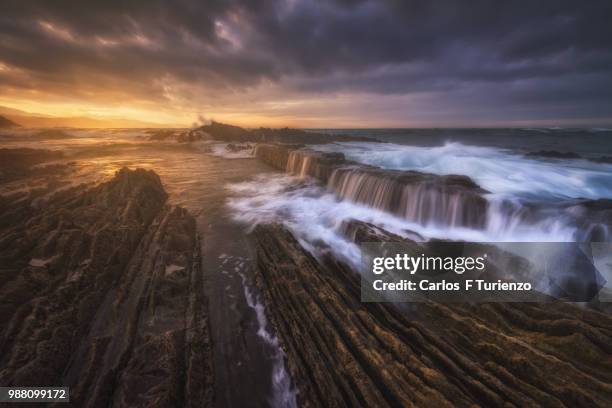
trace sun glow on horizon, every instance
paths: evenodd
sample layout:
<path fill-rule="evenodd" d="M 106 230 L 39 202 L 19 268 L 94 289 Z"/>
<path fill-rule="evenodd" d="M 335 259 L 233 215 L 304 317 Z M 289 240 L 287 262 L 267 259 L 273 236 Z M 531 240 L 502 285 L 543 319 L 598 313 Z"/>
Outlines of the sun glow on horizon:
<path fill-rule="evenodd" d="M 248 107 L 218 106 L 214 109 L 186 109 L 157 106 L 153 103 L 145 101 L 125 101 L 120 104 L 109 105 L 95 102 L 62 100 L 58 101 L 45 101 L 32 98 L 9 98 L 2 96 L 0 100 L 0 106 L 18 111 L 15 115 L 33 116 L 41 118 L 86 119 L 108 123 L 118 123 L 117 127 L 131 127 L 124 125 L 131 120 L 137 128 L 139 123 L 167 127 L 189 127 L 200 124 L 204 120 L 213 120 L 250 128 L 259 127 L 273 127 L 277 128 L 288 127 L 314 128 L 319 127 L 350 127 L 350 123 L 363 124 L 349 117 L 327 117 L 315 114 L 307 115 L 296 114 L 293 110 L 314 103 L 291 100 L 261 103 Z M 80 121 L 74 127 L 104 127 L 96 125 L 87 125 Z M 37 94 L 33 90 L 30 94 Z"/>

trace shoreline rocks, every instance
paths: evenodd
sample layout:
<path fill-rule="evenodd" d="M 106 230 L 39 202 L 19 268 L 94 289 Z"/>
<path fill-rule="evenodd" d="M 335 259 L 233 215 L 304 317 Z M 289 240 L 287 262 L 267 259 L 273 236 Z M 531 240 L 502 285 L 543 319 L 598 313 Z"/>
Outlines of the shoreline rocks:
<path fill-rule="evenodd" d="M 612 373 L 608 370 L 612 348 L 612 319 L 606 314 L 565 304 L 438 304 L 430 302 L 415 304 L 365 303 L 360 301 L 359 277 L 345 265 L 327 256 L 317 259 L 304 249 L 286 228 L 277 224 L 256 226 L 251 236 L 257 259 L 257 281 L 265 300 L 268 312 L 286 353 L 287 363 L 297 387 L 299 403 L 305 407 L 328 406 L 502 406 L 509 404 L 520 406 L 538 405 L 607 406 L 612 400 Z M 381 236 L 381 231 L 374 231 L 374 236 Z"/>
<path fill-rule="evenodd" d="M 98 406 L 121 405 L 159 406 L 212 406 L 212 372 L 206 300 L 202 291 L 203 282 L 195 220 L 182 208 L 169 206 L 159 177 L 152 171 L 123 168 L 109 181 L 94 187 L 80 186 L 56 193 L 37 209 L 22 205 L 3 217 L 3 229 L 0 235 L 0 322 L 0 383 L 5 385 L 56 386 L 62 384 L 71 387 L 71 401 L 79 405 Z"/>
<path fill-rule="evenodd" d="M 255 149 L 255 156 L 272 167 L 302 177 L 313 177 L 326 185 L 328 189 L 340 197 L 394 214 L 413 221 L 425 223 L 434 222 L 450 225 L 484 228 L 488 203 L 483 195 L 488 193 L 468 177 L 460 175 L 439 175 L 410 171 L 387 170 L 346 160 L 342 153 L 325 153 L 292 146 L 265 144 L 258 144 Z"/>

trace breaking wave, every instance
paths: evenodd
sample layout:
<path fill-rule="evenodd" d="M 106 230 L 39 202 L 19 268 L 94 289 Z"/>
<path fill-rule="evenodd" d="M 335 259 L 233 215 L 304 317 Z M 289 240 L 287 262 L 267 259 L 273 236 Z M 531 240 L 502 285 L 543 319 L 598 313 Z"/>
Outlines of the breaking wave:
<path fill-rule="evenodd" d="M 412 237 L 415 232 L 427 239 L 432 238 L 440 238 L 478 242 L 570 242 L 576 240 L 577 229 L 563 221 L 547 219 L 537 223 L 522 223 L 516 219 L 512 222 L 491 217 L 484 229 L 434 224 L 422 224 L 361 204 L 342 199 L 315 182 L 284 174 L 262 174 L 250 181 L 227 185 L 233 196 L 227 202 L 235 219 L 253 226 L 259 223 L 281 222 L 292 230 L 303 245 L 316 252 L 317 248 L 329 248 L 333 253 L 355 266 L 361 263 L 361 254 L 359 248 L 342 233 L 343 222 L 353 219 L 368 222 L 401 236 Z"/>
<path fill-rule="evenodd" d="M 412 170 L 442 175 L 451 174 L 459 174 L 468 176 L 477 182 L 480 186 L 494 194 L 506 197 L 518 197 L 532 199 L 585 198 L 612 198 L 612 165 L 593 163 L 586 160 L 563 160 L 531 158 L 507 149 L 465 145 L 456 141 L 441 146 L 427 147 L 390 144 L 358 143 L 340 143 L 316 146 L 317 150 L 332 152 L 341 152 L 350 160 L 387 169 Z"/>

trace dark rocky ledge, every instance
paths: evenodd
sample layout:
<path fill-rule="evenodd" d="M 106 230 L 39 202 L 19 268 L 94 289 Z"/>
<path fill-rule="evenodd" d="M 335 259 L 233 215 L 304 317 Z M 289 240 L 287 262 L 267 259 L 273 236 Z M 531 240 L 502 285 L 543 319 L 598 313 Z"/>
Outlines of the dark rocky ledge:
<path fill-rule="evenodd" d="M 58 192 L 36 207 L 25 203 L 15 206 L 5 200 L 2 207 L 0 247 L 0 383 L 4 386 L 50 386 L 65 385 L 70 387 L 72 403 L 76 406 L 210 406 L 212 402 L 212 373 L 206 300 L 202 291 L 203 283 L 195 221 L 184 209 L 166 204 L 167 196 L 157 175 L 152 171 L 124 169 L 111 180 L 93 188 L 79 187 Z"/>
<path fill-rule="evenodd" d="M 318 144 L 331 143 L 337 141 L 370 142 L 378 142 L 378 140 L 372 138 L 346 135 L 340 134 L 327 134 L 310 131 L 306 131 L 299 129 L 285 128 L 281 129 L 261 128 L 249 130 L 236 126 L 214 122 L 203 126 L 197 129 L 198 131 L 208 135 L 213 139 L 221 141 L 231 142 L 285 143 L 294 144 L 298 143 L 303 144 Z"/>
<path fill-rule="evenodd" d="M 258 282 L 266 303 L 268 312 L 285 349 L 288 366 L 298 389 L 298 398 L 302 407 L 315 407 L 468 406 L 609 406 L 612 402 L 612 374 L 610 370 L 612 347 L 612 320 L 608 315 L 566 304 L 403 304 L 361 303 L 359 277 L 345 265 L 327 257 L 319 261 L 304 250 L 290 232 L 280 225 L 259 225 L 251 235 L 257 259 Z M 352 225 L 355 236 L 386 238 L 383 230 Z M 402 239 L 389 234 L 390 239 Z"/>
<path fill-rule="evenodd" d="M 484 196 L 486 192 L 469 177 L 462 175 L 438 175 L 412 171 L 403 171 L 383 169 L 346 160 L 342 153 L 327 153 L 311 150 L 302 145 L 293 145 L 264 143 L 255 145 L 255 157 L 274 168 L 301 176 L 309 176 L 319 180 L 342 198 L 365 204 L 419 222 L 426 223 L 433 220 L 437 222 L 473 228 L 481 228 L 485 225 L 488 202 Z M 546 205 L 524 202 L 518 209 L 508 205 L 503 210 L 526 223 L 536 223 L 549 216 L 552 207 L 581 231 L 576 240 L 588 242 L 608 241 L 612 228 L 612 201 L 605 199 L 567 199 Z"/>
<path fill-rule="evenodd" d="M 362 164 L 347 160 L 342 153 L 324 153 L 292 145 L 268 144 L 258 144 L 255 149 L 256 158 L 277 169 L 301 176 L 309 176 L 319 180 L 340 197 L 346 199 L 380 209 L 414 221 L 426 223 L 433 221 L 443 224 L 481 228 L 485 225 L 488 202 L 483 196 L 486 192 L 469 177 L 461 175 L 438 175 L 413 171 L 388 170 Z"/>
<path fill-rule="evenodd" d="M 256 157 L 265 163 L 279 170 L 310 176 L 318 179 L 326 184 L 334 170 L 341 169 L 347 171 L 357 169 L 369 174 L 396 179 L 407 184 L 423 182 L 437 183 L 444 186 L 469 189 L 477 193 L 487 193 L 484 189 L 480 188 L 473 180 L 466 176 L 460 175 L 438 175 L 414 171 L 387 170 L 378 167 L 370 166 L 347 160 L 342 153 L 328 153 L 307 149 L 302 145 L 271 144 L 265 143 L 256 145 L 255 150 Z"/>

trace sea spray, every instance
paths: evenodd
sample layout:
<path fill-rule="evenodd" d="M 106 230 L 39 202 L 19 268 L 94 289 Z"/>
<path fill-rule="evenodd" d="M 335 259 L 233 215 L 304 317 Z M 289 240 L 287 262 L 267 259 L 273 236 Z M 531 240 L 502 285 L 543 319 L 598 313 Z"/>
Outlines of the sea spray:
<path fill-rule="evenodd" d="M 570 198 L 612 198 L 612 165 L 595 163 L 584 160 L 550 160 L 527 157 L 516 151 L 499 148 L 467 145 L 456 142 L 449 142 L 442 145 L 429 147 L 392 144 L 354 143 L 337 143 L 315 146 L 314 149 L 325 152 L 342 152 L 348 160 L 387 169 L 400 170 L 411 170 L 442 175 L 451 174 L 462 174 L 471 178 L 484 189 L 507 198 L 513 197 L 549 199 Z"/>
<path fill-rule="evenodd" d="M 411 221 L 424 225 L 431 224 L 453 226 L 461 226 L 478 229 L 483 227 L 488 202 L 481 196 L 478 188 L 473 186 L 465 187 L 448 184 L 446 179 L 442 178 L 430 180 L 424 175 L 381 172 L 370 169 L 358 168 L 342 168 L 334 170 L 329 178 L 328 185 L 329 190 L 335 192 L 339 197 L 392 213 Z"/>
<path fill-rule="evenodd" d="M 538 224 L 517 224 L 513 229 L 495 228 L 476 229 L 458 226 L 451 227 L 432 224 L 423 225 L 365 205 L 345 200 L 339 200 L 337 196 L 314 182 L 286 175 L 270 173 L 258 176 L 251 181 L 227 185 L 233 196 L 227 201 L 234 218 L 251 226 L 261 223 L 282 222 L 298 237 L 315 249 L 323 245 L 332 251 L 334 255 L 356 267 L 361 264 L 361 254 L 358 246 L 349 240 L 342 231 L 343 222 L 354 219 L 370 223 L 403 237 L 411 237 L 416 232 L 426 239 L 434 238 L 480 242 L 573 242 L 577 230 L 568 225 L 542 223 Z"/>
<path fill-rule="evenodd" d="M 252 292 L 247 282 L 247 278 L 243 273 L 239 273 L 243 285 L 245 298 L 247 303 L 255 312 L 258 324 L 258 336 L 262 338 L 268 346 L 272 347 L 274 351 L 274 358 L 272 377 L 272 389 L 271 406 L 277 408 L 293 408 L 297 407 L 296 396 L 295 390 L 291 389 L 291 379 L 284 363 L 285 357 L 277 337 L 268 330 L 268 324 L 264 306 Z"/>

